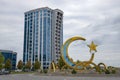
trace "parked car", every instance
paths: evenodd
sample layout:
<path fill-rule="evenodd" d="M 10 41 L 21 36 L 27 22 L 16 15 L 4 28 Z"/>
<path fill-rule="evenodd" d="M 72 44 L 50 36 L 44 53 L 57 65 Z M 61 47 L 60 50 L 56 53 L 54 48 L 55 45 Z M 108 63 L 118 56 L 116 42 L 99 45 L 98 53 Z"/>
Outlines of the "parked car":
<path fill-rule="evenodd" d="M 0 71 L 0 75 L 4 74 L 2 73 L 4 72 Z"/>
<path fill-rule="evenodd" d="M 6 70 L 2 73 L 6 74 L 10 74 L 10 71 Z"/>
<path fill-rule="evenodd" d="M 9 74 L 10 74 L 10 71 L 6 70 L 2 71 L 0 71 L 0 75 Z"/>

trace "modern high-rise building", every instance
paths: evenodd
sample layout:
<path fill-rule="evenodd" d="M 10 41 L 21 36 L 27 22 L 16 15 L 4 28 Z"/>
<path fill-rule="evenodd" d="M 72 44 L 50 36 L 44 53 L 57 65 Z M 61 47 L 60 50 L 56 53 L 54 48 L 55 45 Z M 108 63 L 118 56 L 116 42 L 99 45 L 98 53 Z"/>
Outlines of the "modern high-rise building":
<path fill-rule="evenodd" d="M 32 10 L 25 12 L 24 17 L 25 15 L 24 26 L 24 44 L 23 57 L 23 61 L 25 65 L 27 62 L 27 61 L 31 61 L 32 65 L 37 60 L 41 62 L 41 68 L 44 69 L 48 69 L 52 61 L 55 61 L 53 62 L 57 63 L 60 56 L 60 50 L 63 43 L 63 11 L 62 11 L 58 9 L 53 9 L 46 7 L 42 7 L 44 8 L 40 8 Z"/>

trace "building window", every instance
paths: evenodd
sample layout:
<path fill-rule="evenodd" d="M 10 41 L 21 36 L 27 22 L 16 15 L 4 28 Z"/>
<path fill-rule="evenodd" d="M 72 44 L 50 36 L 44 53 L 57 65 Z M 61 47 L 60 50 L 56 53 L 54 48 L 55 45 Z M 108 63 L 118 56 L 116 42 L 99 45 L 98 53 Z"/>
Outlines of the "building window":
<path fill-rule="evenodd" d="M 58 11 L 57 15 L 61 14 L 59 13 Z"/>
<path fill-rule="evenodd" d="M 44 13 L 48 12 L 47 11 L 47 9 L 44 9 Z"/>
<path fill-rule="evenodd" d="M 59 60 L 57 59 L 56 59 L 57 61 Z"/>
<path fill-rule="evenodd" d="M 55 24 L 58 26 L 58 23 Z"/>
<path fill-rule="evenodd" d="M 59 21 L 57 20 L 56 20 L 57 22 Z"/>
<path fill-rule="evenodd" d="M 43 63 L 43 65 L 46 65 L 46 63 Z"/>

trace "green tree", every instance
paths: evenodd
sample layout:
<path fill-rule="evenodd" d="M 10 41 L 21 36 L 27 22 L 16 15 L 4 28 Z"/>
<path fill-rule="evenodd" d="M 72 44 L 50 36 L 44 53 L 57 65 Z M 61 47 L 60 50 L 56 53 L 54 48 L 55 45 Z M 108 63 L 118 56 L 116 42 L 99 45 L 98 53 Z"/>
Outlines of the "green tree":
<path fill-rule="evenodd" d="M 31 65 L 32 67 L 31 62 L 32 61 L 28 61 L 25 66 L 26 69 L 31 69 Z"/>
<path fill-rule="evenodd" d="M 60 59 L 58 61 L 58 67 L 61 71 L 62 67 L 66 64 L 65 63 L 60 55 Z"/>
<path fill-rule="evenodd" d="M 0 51 L 0 63 L 1 65 L 4 61 L 4 57 Z"/>
<path fill-rule="evenodd" d="M 34 66 L 35 71 L 36 70 L 40 69 L 40 63 L 37 59 L 37 61 L 35 61 Z"/>
<path fill-rule="evenodd" d="M 12 66 L 11 61 L 10 59 L 7 59 L 4 67 L 6 68 L 4 69 L 11 70 Z"/>
<path fill-rule="evenodd" d="M 23 68 L 23 64 L 22 60 L 19 60 L 17 67 L 18 69 L 22 69 Z"/>
<path fill-rule="evenodd" d="M 0 53 L 0 70 L 4 69 L 3 68 L 4 56 L 3 57 L 2 53 Z"/>
<path fill-rule="evenodd" d="M 78 61 L 77 59 L 76 63 L 80 63 L 79 59 Z"/>
<path fill-rule="evenodd" d="M 3 64 L 0 64 L 0 70 L 4 69 L 3 68 Z"/>

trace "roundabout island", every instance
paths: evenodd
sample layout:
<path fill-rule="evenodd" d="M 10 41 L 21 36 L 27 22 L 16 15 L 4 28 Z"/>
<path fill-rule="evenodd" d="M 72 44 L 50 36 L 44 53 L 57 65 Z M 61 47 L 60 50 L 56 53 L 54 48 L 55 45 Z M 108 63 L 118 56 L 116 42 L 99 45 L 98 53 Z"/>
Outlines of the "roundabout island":
<path fill-rule="evenodd" d="M 103 73 L 111 72 L 109 71 L 114 70 L 115 72 L 115 68 L 111 66 L 107 66 L 103 63 L 101 62 L 98 64 L 94 63 L 93 61 L 95 56 L 95 52 L 97 52 L 97 51 L 96 47 L 99 45 L 97 45 L 92 41 L 90 45 L 85 45 L 88 46 L 90 50 L 89 51 L 91 54 L 91 56 L 89 60 L 88 61 L 84 61 L 74 62 L 69 56 L 68 51 L 69 45 L 73 42 L 78 40 L 82 41 L 86 41 L 86 39 L 82 37 L 78 36 L 70 38 L 67 40 L 66 40 L 61 49 L 61 57 L 65 65 L 64 65 L 62 69 L 64 69 L 66 67 L 70 69 L 72 69 L 78 71 L 93 70 L 98 73 L 105 72 Z M 57 63 L 56 65 L 53 61 L 52 64 L 51 64 L 54 71 L 55 72 L 58 68 Z"/>

